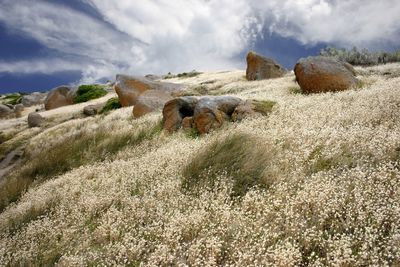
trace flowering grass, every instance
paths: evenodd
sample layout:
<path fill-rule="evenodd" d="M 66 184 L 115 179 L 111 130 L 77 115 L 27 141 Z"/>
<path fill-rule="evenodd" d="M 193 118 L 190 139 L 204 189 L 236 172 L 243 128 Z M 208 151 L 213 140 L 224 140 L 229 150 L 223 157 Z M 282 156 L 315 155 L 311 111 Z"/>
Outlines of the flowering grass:
<path fill-rule="evenodd" d="M 289 88 L 294 87 L 293 73 L 278 79 L 250 82 L 244 80 L 242 71 L 206 74 L 179 80 L 193 85 L 212 80 L 219 87 L 212 90 L 219 94 L 230 92 L 245 99 L 270 100 L 277 103 L 268 115 L 227 124 L 222 129 L 198 138 L 186 138 L 186 133 L 180 132 L 171 135 L 161 132 L 132 146 L 128 145 L 105 160 L 93 161 L 29 187 L 19 199 L 5 208 L 0 215 L 0 266 L 35 266 L 46 265 L 73 266 L 309 266 L 400 266 L 400 260 L 400 151 L 400 98 L 399 78 L 383 75 L 387 68 L 400 69 L 398 64 L 356 70 L 364 77 L 375 81 L 362 87 L 343 92 L 312 95 L 293 94 Z M 30 139 L 27 150 L 32 155 L 48 149 L 59 142 L 66 142 L 80 131 L 93 132 L 99 129 L 107 129 L 107 133 L 117 136 L 121 132 L 152 128 L 160 119 L 160 113 L 151 114 L 135 121 L 131 121 L 131 110 L 123 108 L 95 118 L 76 119 L 51 128 Z M 247 175 L 251 178 L 259 178 L 250 183 L 237 183 Z"/>

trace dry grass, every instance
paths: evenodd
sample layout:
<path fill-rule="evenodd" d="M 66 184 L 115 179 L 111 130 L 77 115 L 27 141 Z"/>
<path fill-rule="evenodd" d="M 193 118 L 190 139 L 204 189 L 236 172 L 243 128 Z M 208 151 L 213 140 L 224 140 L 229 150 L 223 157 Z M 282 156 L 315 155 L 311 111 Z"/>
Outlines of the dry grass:
<path fill-rule="evenodd" d="M 182 189 L 187 192 L 196 192 L 197 195 L 207 189 L 211 190 L 218 187 L 218 177 L 229 178 L 229 181 L 232 185 L 232 197 L 243 197 L 252 187 L 268 188 L 272 183 L 271 178 L 264 175 L 264 171 L 268 164 L 268 155 L 264 149 L 259 149 L 256 141 L 250 136 L 246 134 L 236 133 L 226 137 L 221 140 L 217 140 L 210 144 L 192 158 L 188 165 L 184 167 L 183 174 Z"/>
<path fill-rule="evenodd" d="M 5 180 L 0 186 L 0 211 L 4 209 L 8 204 L 15 201 L 20 197 L 21 193 L 28 189 L 31 184 L 38 184 L 57 175 L 59 175 L 78 167 L 99 161 L 110 160 L 112 156 L 123 149 L 128 146 L 135 146 L 146 140 L 151 139 L 161 132 L 162 128 L 161 120 L 153 124 L 136 125 L 136 129 L 113 131 L 107 126 L 102 126 L 95 129 L 88 129 L 83 126 L 86 122 L 82 122 L 76 126 L 76 132 L 64 138 L 58 138 L 57 142 L 51 144 L 47 144 L 40 149 L 28 150 L 24 159 L 23 167 L 5 179 Z"/>
<path fill-rule="evenodd" d="M 32 266 L 57 264 L 61 266 L 127 266 L 398 266 L 400 262 L 400 161 L 400 121 L 399 78 L 392 78 L 375 71 L 375 67 L 362 69 L 364 77 L 375 81 L 362 88 L 344 92 L 313 95 L 292 94 L 287 88 L 295 86 L 292 74 L 269 81 L 246 82 L 242 77 L 244 72 L 205 74 L 179 81 L 195 84 L 216 79 L 212 86 L 219 85 L 218 94 L 234 90 L 236 95 L 246 99 L 270 100 L 278 103 L 269 115 L 243 121 L 199 138 L 186 138 L 183 132 L 170 135 L 161 134 L 133 146 L 128 146 L 107 160 L 91 162 L 29 188 L 16 202 L 8 206 L 0 215 L 0 266 Z M 30 140 L 28 151 L 33 154 L 73 137 L 81 130 L 91 132 L 104 126 L 113 134 L 155 124 L 160 118 L 160 114 L 151 114 L 134 122 L 130 120 L 130 109 L 120 109 L 102 117 L 74 120 L 49 129 Z M 265 186 L 260 186 L 259 177 L 269 177 Z M 240 202 L 233 198 L 234 192 L 240 192 Z M 190 191 L 181 190 L 185 183 L 189 184 Z M 400 69 L 399 65 L 391 64 L 392 70 Z M 258 155 L 266 153 L 265 162 Z M 263 171 L 261 176 L 257 168 L 258 164 Z"/>

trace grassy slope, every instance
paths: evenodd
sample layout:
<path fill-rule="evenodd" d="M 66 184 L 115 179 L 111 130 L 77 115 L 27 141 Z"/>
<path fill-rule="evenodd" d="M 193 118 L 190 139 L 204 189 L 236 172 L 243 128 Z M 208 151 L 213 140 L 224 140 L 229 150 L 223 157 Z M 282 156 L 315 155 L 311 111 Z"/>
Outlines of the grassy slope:
<path fill-rule="evenodd" d="M 400 204 L 398 200 L 400 196 L 400 121 L 399 76 L 382 74 L 400 72 L 400 64 L 361 70 L 366 87 L 341 93 L 305 96 L 296 93 L 293 75 L 269 81 L 248 82 L 243 79 L 243 72 L 212 73 L 175 81 L 205 86 L 212 94 L 231 94 L 250 99 L 269 100 L 278 102 L 269 116 L 227 125 L 222 129 L 201 138 L 189 138 L 183 133 L 168 135 L 160 133 L 131 146 L 126 146 L 108 160 L 84 163 L 81 167 L 37 184 L 0 214 L 0 263 L 7 265 L 44 265 L 58 263 L 69 266 L 74 265 L 168 265 L 188 264 L 193 266 L 218 265 L 255 266 L 270 264 L 277 266 L 324 265 L 354 266 L 400 264 Z M 99 129 L 116 134 L 130 130 L 134 135 L 137 130 L 157 122 L 160 118 L 160 114 L 152 114 L 135 121 L 130 120 L 131 110 L 127 107 L 93 119 L 74 120 L 45 131 L 32 139 L 28 148 L 31 155 L 52 148 L 52 144 L 66 142 L 78 132 L 90 133 Z M 245 188 L 237 199 L 238 180 L 247 175 L 257 178 L 254 189 Z M 199 189 L 193 194 L 185 189 L 188 181 Z M 239 177 L 232 167 L 240 165 L 243 176 Z M 246 144 L 246 149 L 238 150 L 239 142 Z M 223 151 L 239 154 L 224 157 Z M 259 171 L 255 159 L 262 164 Z"/>

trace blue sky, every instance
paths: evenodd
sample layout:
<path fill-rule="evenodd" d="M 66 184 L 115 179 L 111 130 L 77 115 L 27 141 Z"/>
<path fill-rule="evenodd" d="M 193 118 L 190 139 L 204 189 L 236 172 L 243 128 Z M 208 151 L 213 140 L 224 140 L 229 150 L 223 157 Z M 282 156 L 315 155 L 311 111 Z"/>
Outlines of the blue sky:
<path fill-rule="evenodd" d="M 399 48 L 400 26 L 398 19 L 400 4 L 397 0 L 374 1 L 370 0 L 271 0 L 267 1 L 251 0 L 155 0 L 141 1 L 121 0 L 117 1 L 105 0 L 0 0 L 0 93 L 19 91 L 45 91 L 62 84 L 92 83 L 98 81 L 113 80 L 117 73 L 136 74 L 180 72 L 194 70 L 206 71 L 245 68 L 245 53 L 251 49 L 275 59 L 290 70 L 299 58 L 315 54 L 327 44 L 343 47 L 364 47 L 374 50 Z"/>

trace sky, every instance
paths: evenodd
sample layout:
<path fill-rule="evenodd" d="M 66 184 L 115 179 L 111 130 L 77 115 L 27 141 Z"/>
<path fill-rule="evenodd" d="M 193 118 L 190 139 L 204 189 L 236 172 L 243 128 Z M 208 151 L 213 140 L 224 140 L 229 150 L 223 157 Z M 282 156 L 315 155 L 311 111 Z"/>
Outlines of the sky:
<path fill-rule="evenodd" d="M 291 70 L 299 58 L 318 54 L 319 50 L 328 45 L 349 48 L 355 46 L 372 50 L 391 50 L 400 48 L 400 24 L 397 19 L 400 12 L 400 2 L 396 0 L 200 0 L 117 0 L 0 0 L 0 93 L 40 91 L 45 91 L 62 84 L 79 84 L 112 81 L 118 73 L 134 75 L 176 73 L 194 70 L 207 71 L 245 69 L 245 54 L 251 49 L 275 60 Z"/>

